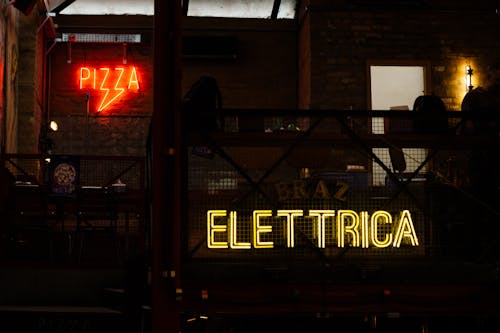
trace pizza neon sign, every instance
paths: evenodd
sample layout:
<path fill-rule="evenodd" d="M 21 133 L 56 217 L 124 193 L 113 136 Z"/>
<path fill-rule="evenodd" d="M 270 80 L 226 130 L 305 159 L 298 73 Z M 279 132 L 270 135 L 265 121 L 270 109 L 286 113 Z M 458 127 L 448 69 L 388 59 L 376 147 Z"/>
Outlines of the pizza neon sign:
<path fill-rule="evenodd" d="M 97 112 L 100 112 L 110 107 L 117 102 L 120 97 L 123 97 L 130 92 L 135 92 L 139 91 L 140 87 L 136 66 L 122 67 L 88 67 L 80 67 L 78 73 L 80 90 L 88 89 L 97 91 L 101 97 L 97 107 Z"/>

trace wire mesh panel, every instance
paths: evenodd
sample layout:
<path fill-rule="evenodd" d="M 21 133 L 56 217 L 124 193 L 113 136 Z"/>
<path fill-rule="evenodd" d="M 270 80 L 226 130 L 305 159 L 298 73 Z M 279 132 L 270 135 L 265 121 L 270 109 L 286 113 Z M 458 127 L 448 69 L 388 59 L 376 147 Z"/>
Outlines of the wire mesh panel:
<path fill-rule="evenodd" d="M 27 184 L 36 184 L 44 182 L 44 164 L 47 164 L 39 156 L 33 155 L 28 155 L 27 157 L 15 156 L 6 159 L 5 166 L 9 172 L 16 181 L 21 182 Z"/>
<path fill-rule="evenodd" d="M 82 185 L 93 186 L 110 186 L 118 182 L 127 186 L 127 188 L 139 189 L 144 187 L 144 167 L 142 159 L 126 158 L 87 158 L 83 157 L 80 161 L 80 171 L 81 169 L 80 181 Z"/>
<path fill-rule="evenodd" d="M 262 123 L 265 128 L 254 129 L 254 133 L 248 134 L 249 128 L 239 134 L 237 127 L 217 136 L 219 141 L 205 142 L 187 148 L 188 178 L 188 192 L 186 226 L 187 254 L 189 258 L 206 262 L 225 261 L 245 262 L 273 260 L 338 261 L 362 263 L 367 266 L 391 265 L 394 261 L 412 259 L 422 260 L 445 256 L 462 258 L 469 257 L 480 240 L 464 241 L 476 208 L 482 205 L 468 190 L 466 176 L 469 147 L 446 143 L 460 137 L 451 136 L 415 136 L 413 123 L 400 112 L 396 120 L 390 118 L 391 112 L 377 120 L 370 115 L 341 116 L 317 118 L 300 117 L 301 126 L 290 128 L 273 124 L 288 117 L 267 117 Z M 408 127 L 402 132 L 395 131 L 397 126 Z M 489 221 L 496 215 L 489 214 Z M 384 132 L 388 127 L 392 132 Z"/>
<path fill-rule="evenodd" d="M 396 184 L 383 190 L 369 186 L 369 175 L 366 170 L 337 172 L 328 170 L 327 166 L 313 172 L 308 168 L 295 168 L 296 160 L 285 160 L 269 173 L 269 167 L 281 157 L 271 148 L 261 148 L 260 154 L 246 155 L 247 162 L 237 154 L 238 147 L 231 147 L 231 154 L 223 158 L 218 155 L 208 158 L 189 153 L 189 192 L 187 224 L 189 254 L 194 258 L 209 260 L 223 259 L 246 260 L 283 257 L 303 258 L 334 257 L 373 259 L 385 261 L 391 258 L 405 256 L 424 256 L 428 231 L 425 226 L 425 215 L 419 202 L 423 200 L 421 191 L 402 193 L 393 198 L 398 188 Z M 251 165 L 253 168 L 240 168 L 239 165 Z"/>

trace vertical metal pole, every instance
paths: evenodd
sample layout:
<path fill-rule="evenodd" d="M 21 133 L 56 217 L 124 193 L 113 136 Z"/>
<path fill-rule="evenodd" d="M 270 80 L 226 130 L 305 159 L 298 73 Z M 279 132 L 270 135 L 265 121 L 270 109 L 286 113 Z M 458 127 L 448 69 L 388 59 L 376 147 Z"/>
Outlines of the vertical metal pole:
<path fill-rule="evenodd" d="M 181 193 L 181 160 L 180 107 L 181 103 L 180 34 L 181 0 L 155 0 L 154 35 L 154 105 L 152 121 L 152 194 L 152 220 L 151 253 L 152 274 L 151 278 L 152 288 L 152 332 L 175 333 L 180 332 L 180 321 L 175 293 L 180 289 L 180 247 Z"/>
<path fill-rule="evenodd" d="M 88 91 L 85 95 L 85 101 L 86 115 L 86 119 L 85 138 L 85 145 L 84 150 L 86 155 L 90 154 L 89 153 L 89 149 L 90 131 L 90 123 L 89 125 L 90 118 L 89 120 L 90 114 L 90 95 Z"/>

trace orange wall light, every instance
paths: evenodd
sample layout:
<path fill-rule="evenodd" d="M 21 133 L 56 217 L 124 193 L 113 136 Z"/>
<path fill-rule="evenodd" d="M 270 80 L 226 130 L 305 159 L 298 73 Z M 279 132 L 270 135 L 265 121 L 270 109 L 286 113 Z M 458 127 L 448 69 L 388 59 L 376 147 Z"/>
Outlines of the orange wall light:
<path fill-rule="evenodd" d="M 91 67 L 85 66 L 78 69 L 79 90 L 94 90 L 99 97 L 100 95 L 100 102 L 98 102 L 97 112 L 100 112 L 110 107 L 117 101 L 119 97 L 123 97 L 130 92 L 139 92 L 140 86 L 136 66 L 122 67 Z"/>

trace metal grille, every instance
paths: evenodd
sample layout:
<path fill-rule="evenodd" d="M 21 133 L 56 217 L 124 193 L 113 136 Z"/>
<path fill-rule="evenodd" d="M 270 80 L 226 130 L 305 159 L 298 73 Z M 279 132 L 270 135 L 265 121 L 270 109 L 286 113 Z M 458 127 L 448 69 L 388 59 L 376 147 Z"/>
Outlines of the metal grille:
<path fill-rule="evenodd" d="M 141 34 L 101 34 L 79 33 L 63 33 L 61 38 L 63 42 L 71 42 L 94 43 L 141 43 Z"/>

